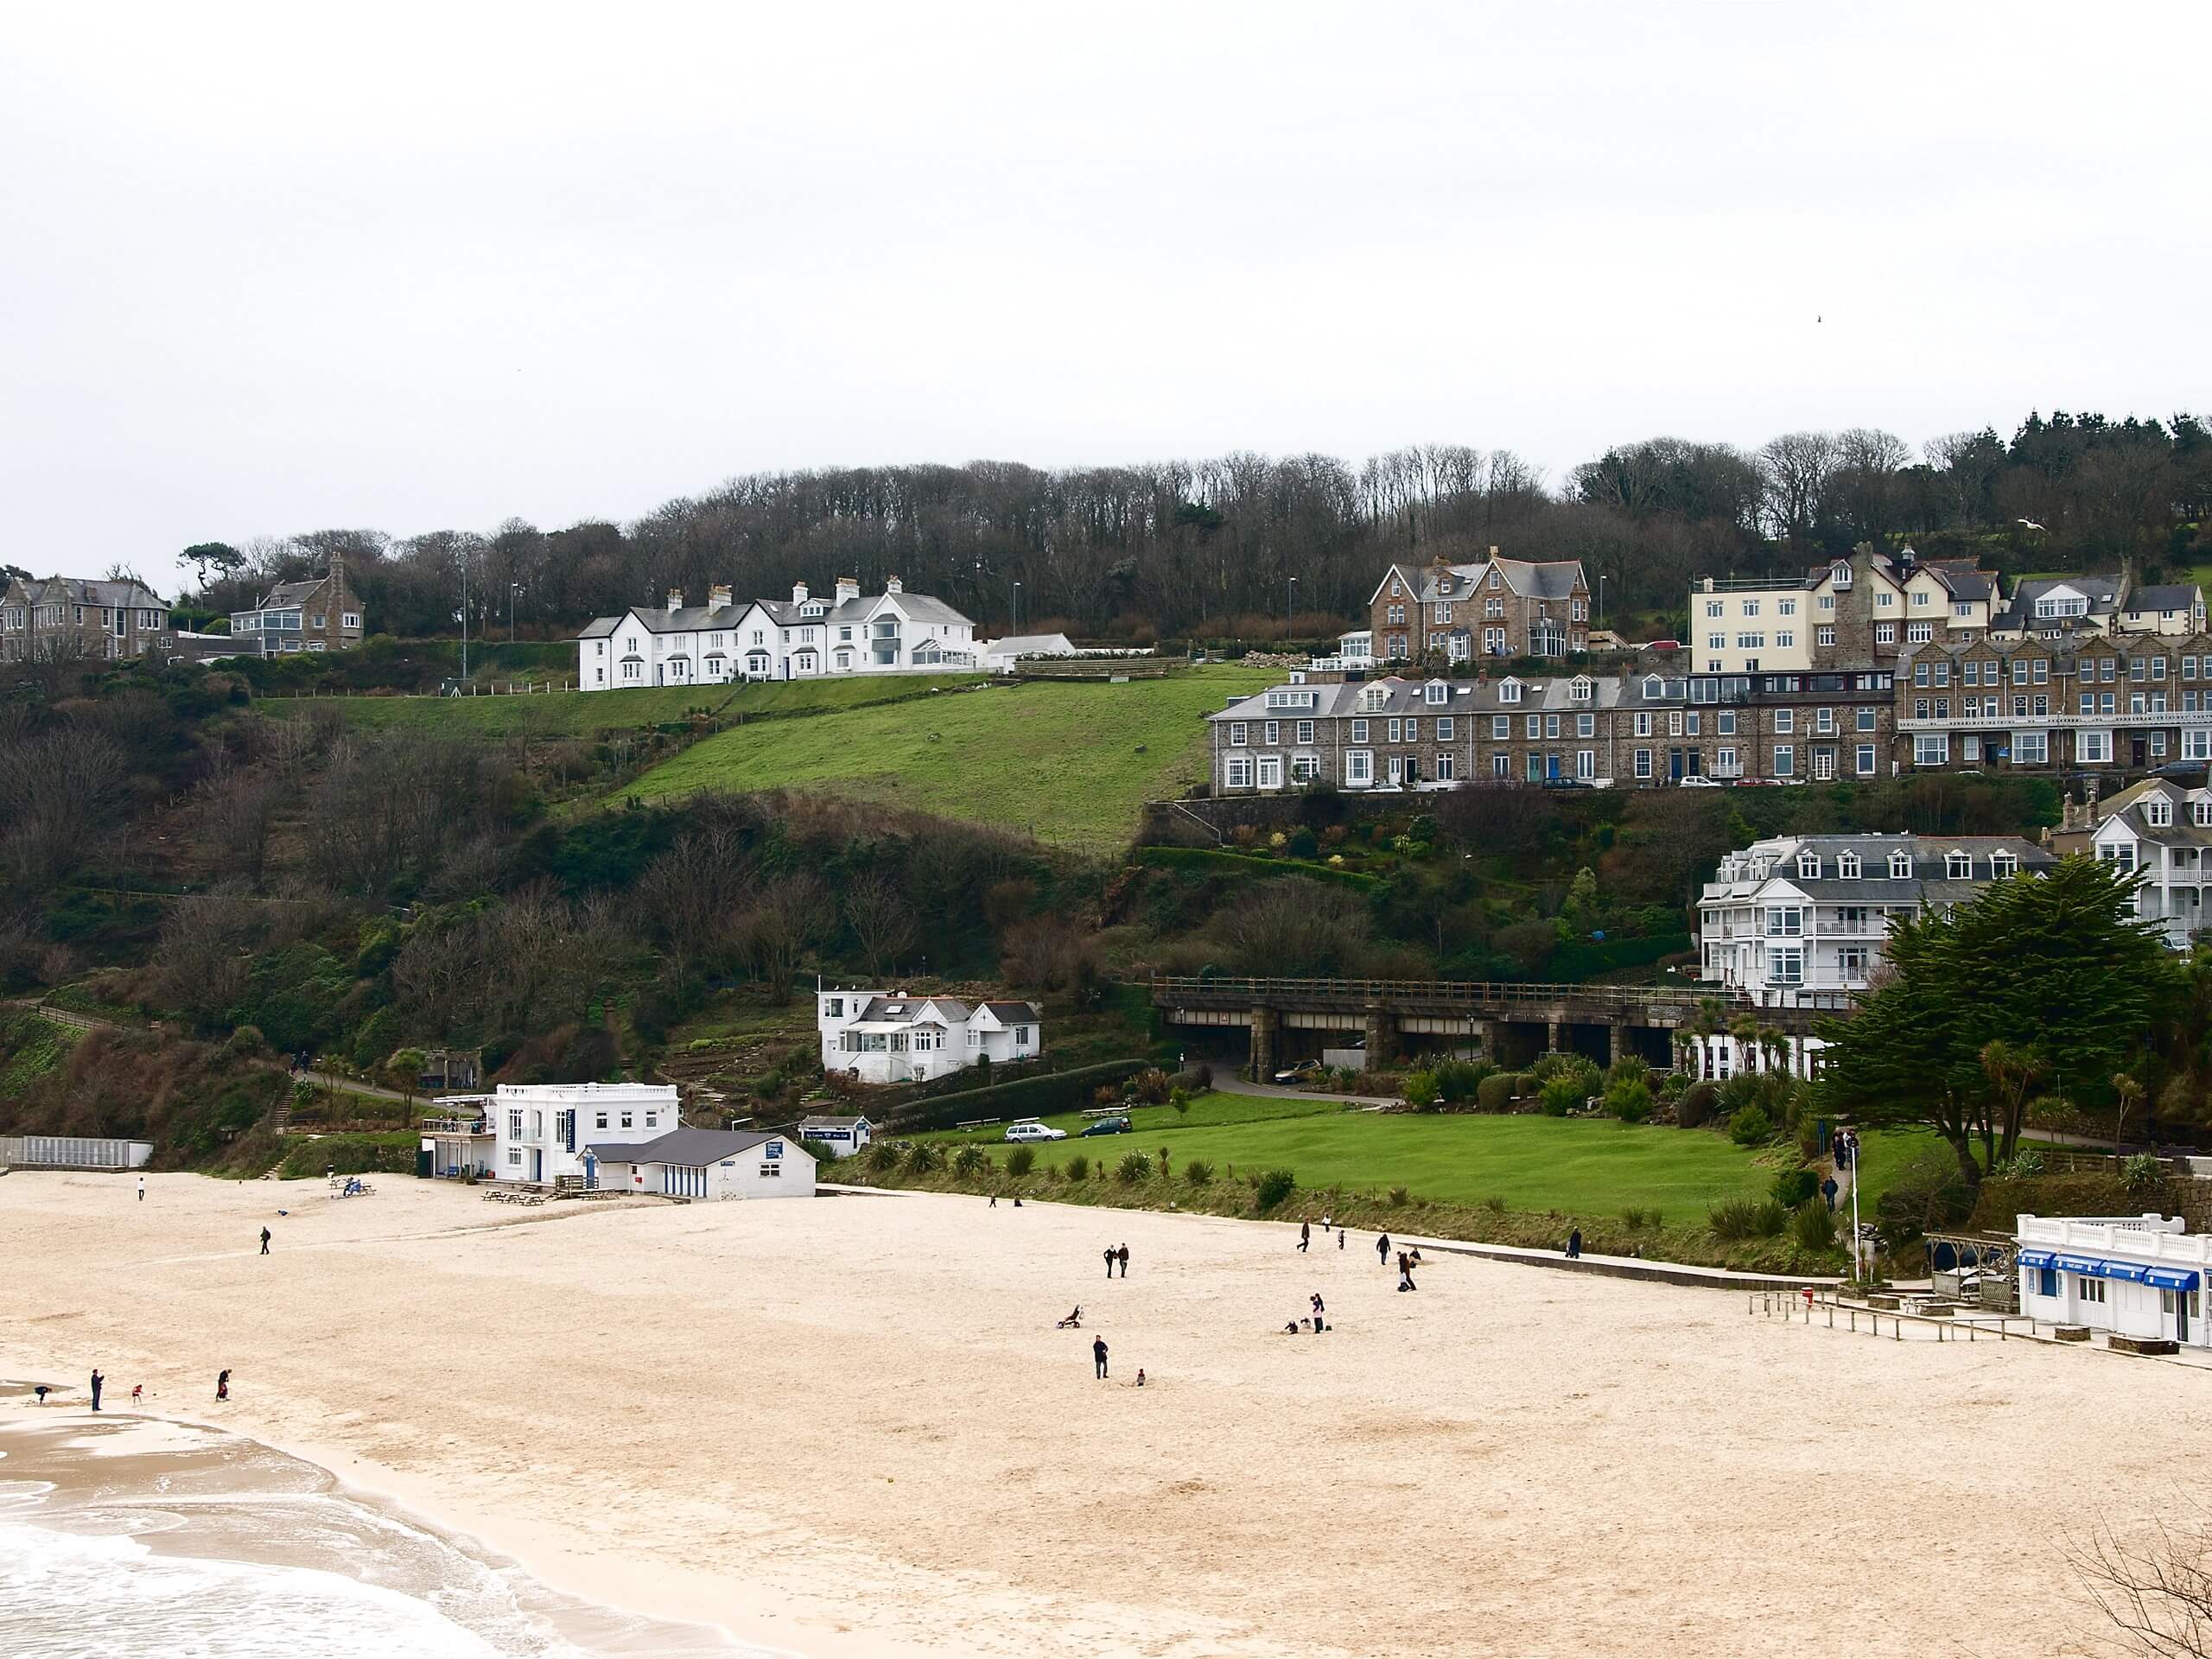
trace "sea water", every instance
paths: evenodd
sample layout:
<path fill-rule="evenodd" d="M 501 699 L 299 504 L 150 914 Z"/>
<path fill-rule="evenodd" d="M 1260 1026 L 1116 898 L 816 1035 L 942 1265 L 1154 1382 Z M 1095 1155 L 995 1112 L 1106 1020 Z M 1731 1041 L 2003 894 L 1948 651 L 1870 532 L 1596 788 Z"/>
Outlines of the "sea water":
<path fill-rule="evenodd" d="M 127 1418 L 57 1435 L 38 1433 L 0 1438 L 0 1659 L 353 1659 L 388 1655 L 419 1659 L 594 1659 L 611 1655 L 696 1659 L 765 1655 L 707 1627 L 654 1620 L 554 1594 L 516 1567 L 390 1508 L 344 1493 L 325 1471 L 234 1435 L 167 1425 L 152 1447 L 125 1434 Z"/>

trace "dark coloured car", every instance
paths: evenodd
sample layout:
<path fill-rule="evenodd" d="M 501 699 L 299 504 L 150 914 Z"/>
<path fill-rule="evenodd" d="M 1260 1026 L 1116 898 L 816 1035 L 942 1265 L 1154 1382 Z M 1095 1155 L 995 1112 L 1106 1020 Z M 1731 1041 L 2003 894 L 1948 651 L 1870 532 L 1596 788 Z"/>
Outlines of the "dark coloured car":
<path fill-rule="evenodd" d="M 1094 1136 L 1130 1133 L 1132 1126 L 1128 1117 L 1117 1116 L 1098 1119 L 1080 1130 L 1079 1138 Z"/>

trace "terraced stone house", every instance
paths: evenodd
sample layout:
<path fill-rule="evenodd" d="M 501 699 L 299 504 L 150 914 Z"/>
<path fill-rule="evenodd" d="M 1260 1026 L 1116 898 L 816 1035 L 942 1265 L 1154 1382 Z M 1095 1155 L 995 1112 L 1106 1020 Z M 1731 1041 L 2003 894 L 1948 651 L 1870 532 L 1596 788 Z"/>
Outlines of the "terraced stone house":
<path fill-rule="evenodd" d="M 1473 658 L 1559 658 L 1588 650 L 1591 590 L 1580 562 L 1534 563 L 1505 558 L 1492 546 L 1486 560 L 1472 563 L 1392 564 L 1370 599 L 1370 653 L 1377 663 L 1418 662 L 1433 652 L 1450 662 Z"/>

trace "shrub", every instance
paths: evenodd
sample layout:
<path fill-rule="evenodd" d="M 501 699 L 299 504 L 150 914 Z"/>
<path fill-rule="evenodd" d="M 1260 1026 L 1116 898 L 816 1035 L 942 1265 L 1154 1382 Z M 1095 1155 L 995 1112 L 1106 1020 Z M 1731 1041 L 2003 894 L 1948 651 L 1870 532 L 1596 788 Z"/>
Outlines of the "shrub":
<path fill-rule="evenodd" d="M 1794 1210 L 1789 1224 L 1790 1236 L 1797 1245 L 1808 1251 L 1823 1251 L 1834 1248 L 1837 1234 L 1837 1218 L 1822 1200 L 1815 1198 L 1802 1203 Z"/>
<path fill-rule="evenodd" d="M 1772 1138 L 1773 1125 L 1766 1112 L 1758 1106 L 1748 1105 L 1735 1111 L 1728 1120 L 1728 1134 L 1736 1144 L 1747 1147 L 1764 1145 Z"/>
<path fill-rule="evenodd" d="M 1119 1091 L 1112 1084 L 1102 1084 L 1094 1090 L 1092 1097 L 1094 1106 L 1103 1109 L 1110 1108 L 1117 1104 L 1121 1097 Z"/>
<path fill-rule="evenodd" d="M 1184 1171 L 1185 1181 L 1192 1186 L 1203 1187 L 1211 1183 L 1214 1174 L 1212 1163 L 1204 1160 L 1195 1158 L 1187 1161 Z"/>
<path fill-rule="evenodd" d="M 1728 1200 L 1713 1206 L 1708 1213 L 1708 1224 L 1716 1236 L 1725 1241 L 1736 1241 L 1758 1236 L 1776 1236 L 1782 1232 L 1788 1221 L 1788 1211 L 1772 1200 L 1738 1199 Z"/>
<path fill-rule="evenodd" d="M 1947 1147 L 1929 1149 L 1892 1178 L 1877 1202 L 1873 1218 L 1882 1236 L 1893 1247 L 1918 1239 L 1928 1228 L 1950 1225 L 1965 1217 L 1973 1206 L 1974 1196 L 1965 1183 L 1954 1154 Z"/>
<path fill-rule="evenodd" d="M 1811 1169 L 1796 1169 L 1777 1174 L 1771 1186 L 1771 1196 L 1786 1208 L 1794 1211 L 1815 1197 L 1818 1191 L 1819 1179 Z"/>
<path fill-rule="evenodd" d="M 2160 1179 L 2164 1172 L 2163 1161 L 2153 1154 L 2145 1153 L 2130 1155 L 2121 1161 L 2120 1173 L 2122 1183 L 2129 1193 L 2139 1195 L 2150 1190 Z"/>
<path fill-rule="evenodd" d="M 1149 1067 L 1139 1073 L 1131 1084 L 1139 1100 L 1149 1104 L 1164 1104 L 1169 1101 L 1173 1087 L 1173 1082 L 1166 1072 L 1157 1067 Z"/>
<path fill-rule="evenodd" d="M 1656 1210 L 1630 1205 L 1622 1212 L 1623 1222 L 1633 1230 L 1657 1227 L 1661 1222 L 1661 1213 Z"/>
<path fill-rule="evenodd" d="M 1131 1151 L 1124 1155 L 1115 1168 L 1116 1179 L 1127 1186 L 1143 1181 L 1151 1171 L 1150 1160 L 1141 1152 Z"/>
<path fill-rule="evenodd" d="M 2031 1147 L 2024 1147 L 2019 1149 L 2011 1161 L 2007 1173 L 2013 1178 L 2032 1178 L 2040 1176 L 2045 1172 L 2045 1160 L 2040 1150 Z"/>
<path fill-rule="evenodd" d="M 1388 1201 L 1395 1207 L 1402 1208 L 1411 1201 L 1408 1188 L 1402 1185 L 1391 1188 L 1388 1195 Z"/>
<path fill-rule="evenodd" d="M 1453 1103 L 1464 1103 L 1476 1100 L 1480 1084 L 1497 1069 L 1487 1063 L 1448 1057 L 1437 1062 L 1431 1069 L 1440 1098 Z"/>
<path fill-rule="evenodd" d="M 1508 1209 L 1507 1202 L 1502 1195 L 1492 1194 L 1484 1198 L 1481 1202 L 1483 1209 L 1495 1214 L 1503 1214 Z"/>
<path fill-rule="evenodd" d="M 897 1166 L 901 1157 L 898 1146 L 891 1141 L 874 1141 L 868 1149 L 867 1165 L 868 1169 L 876 1173 L 888 1172 Z"/>
<path fill-rule="evenodd" d="M 1179 1117 L 1186 1116 L 1190 1107 L 1190 1103 L 1187 1094 L 1179 1086 L 1172 1091 L 1168 1103 Z"/>
<path fill-rule="evenodd" d="M 1087 1155 L 1078 1153 L 1067 1159 L 1062 1167 L 1065 1179 L 1071 1182 L 1079 1182 L 1088 1179 L 1090 1172 L 1090 1163 Z"/>
<path fill-rule="evenodd" d="M 225 1058 L 257 1055 L 264 1051 L 267 1046 L 264 1034 L 258 1027 L 251 1024 L 243 1024 L 237 1027 L 225 1043 L 222 1052 Z"/>
<path fill-rule="evenodd" d="M 823 1141 L 808 1140 L 801 1142 L 802 1148 L 816 1159 L 818 1165 L 827 1166 L 851 1154 L 844 1151 Z"/>
<path fill-rule="evenodd" d="M 1698 1080 L 1690 1084 L 1682 1092 L 1676 1103 L 1676 1120 L 1678 1127 L 1688 1128 L 1700 1128 L 1710 1121 L 1714 1113 L 1718 1093 L 1717 1086 L 1708 1080 Z"/>
<path fill-rule="evenodd" d="M 916 1141 L 908 1147 L 905 1155 L 905 1166 L 909 1172 L 918 1174 L 931 1173 L 942 1166 L 942 1154 L 932 1143 Z"/>
<path fill-rule="evenodd" d="M 1498 1073 L 1483 1078 L 1478 1089 L 1477 1105 L 1483 1112 L 1501 1113 L 1508 1109 L 1512 1101 L 1516 1078 L 1512 1074 Z"/>
<path fill-rule="evenodd" d="M 988 1164 L 988 1156 L 978 1145 L 969 1144 L 962 1147 L 954 1155 L 951 1166 L 954 1173 L 964 1179 L 972 1178 L 980 1173 Z"/>
<path fill-rule="evenodd" d="M 1541 1111 L 1548 1116 L 1562 1117 L 1580 1108 L 1586 1097 L 1586 1091 L 1581 1079 L 1572 1076 L 1558 1076 L 1544 1084 L 1540 1099 Z"/>
<path fill-rule="evenodd" d="M 1007 1154 L 1005 1167 L 1008 1175 L 1016 1178 L 1026 1177 L 1034 1169 L 1036 1159 L 1033 1147 L 1027 1145 L 1017 1145 Z"/>
<path fill-rule="evenodd" d="M 1632 1082 L 1642 1083 L 1649 1088 L 1652 1081 L 1650 1066 L 1640 1057 L 1631 1054 L 1624 1056 L 1613 1063 L 1605 1074 L 1605 1079 L 1609 1088 Z"/>
<path fill-rule="evenodd" d="M 1425 1112 L 1433 1109 L 1440 1098 L 1440 1093 L 1434 1073 L 1425 1070 L 1418 1070 L 1409 1073 L 1405 1081 L 1404 1090 L 1406 1099 L 1416 1112 Z"/>
<path fill-rule="evenodd" d="M 1643 1122 L 1651 1116 L 1655 1105 L 1649 1082 L 1643 1077 L 1631 1077 L 1624 1080 L 1617 1080 L 1609 1084 L 1605 1096 L 1605 1108 L 1611 1116 L 1623 1122 L 1635 1123 Z"/>
<path fill-rule="evenodd" d="M 1287 1169 L 1278 1168 L 1267 1171 L 1258 1178 L 1255 1192 L 1258 1207 L 1262 1211 L 1274 1210 L 1286 1201 L 1297 1186 L 1294 1174 Z"/>

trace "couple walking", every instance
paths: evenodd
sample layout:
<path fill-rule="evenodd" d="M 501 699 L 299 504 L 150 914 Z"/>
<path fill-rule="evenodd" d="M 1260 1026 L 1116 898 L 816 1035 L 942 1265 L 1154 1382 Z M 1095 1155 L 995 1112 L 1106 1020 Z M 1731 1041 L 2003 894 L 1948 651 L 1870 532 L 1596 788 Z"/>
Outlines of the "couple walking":
<path fill-rule="evenodd" d="M 1114 1278 L 1116 1267 L 1118 1262 L 1121 1276 L 1125 1280 L 1131 1254 L 1125 1242 L 1118 1247 L 1108 1247 L 1103 1252 L 1107 1278 Z"/>

